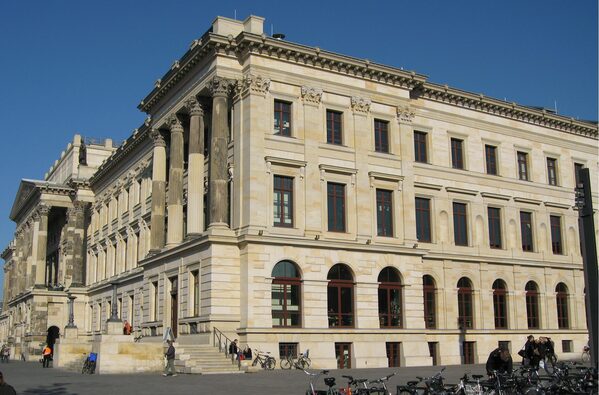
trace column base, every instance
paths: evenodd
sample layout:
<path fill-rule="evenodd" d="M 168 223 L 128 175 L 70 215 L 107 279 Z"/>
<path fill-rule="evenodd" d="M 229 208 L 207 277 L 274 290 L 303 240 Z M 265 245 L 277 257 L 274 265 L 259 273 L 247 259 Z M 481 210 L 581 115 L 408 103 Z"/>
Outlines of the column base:
<path fill-rule="evenodd" d="M 162 251 L 161 247 L 160 249 L 151 249 L 148 251 L 148 255 L 153 256 L 151 255 L 156 255 L 162 252 Z"/>
<path fill-rule="evenodd" d="M 74 326 L 69 326 L 67 325 L 64 329 L 64 338 L 72 339 L 76 339 L 78 336 L 78 330 L 77 326 L 73 325 Z"/>
<path fill-rule="evenodd" d="M 48 288 L 47 285 L 43 284 L 35 284 L 33 288 L 36 289 L 46 289 Z"/>
<path fill-rule="evenodd" d="M 123 322 L 119 320 L 115 320 L 115 321 L 108 320 L 106 323 L 106 334 L 111 335 L 123 335 Z"/>
<path fill-rule="evenodd" d="M 195 233 L 188 233 L 185 238 L 185 242 L 186 241 L 199 238 L 203 235 L 203 233 L 199 233 L 193 232 Z"/>

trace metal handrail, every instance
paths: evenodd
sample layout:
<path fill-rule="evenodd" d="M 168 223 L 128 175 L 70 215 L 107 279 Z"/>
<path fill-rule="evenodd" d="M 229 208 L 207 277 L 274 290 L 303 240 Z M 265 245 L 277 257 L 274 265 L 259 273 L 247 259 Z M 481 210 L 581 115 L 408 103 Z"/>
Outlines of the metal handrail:
<path fill-rule="evenodd" d="M 213 344 L 218 347 L 219 351 L 224 353 L 227 358 L 231 355 L 229 352 L 229 346 L 233 341 L 227 337 L 224 333 L 217 328 L 213 326 Z M 242 347 L 241 348 L 241 344 L 238 344 L 238 349 L 243 350 L 250 346 Z M 232 361 L 235 361 L 235 356 L 231 356 Z"/>

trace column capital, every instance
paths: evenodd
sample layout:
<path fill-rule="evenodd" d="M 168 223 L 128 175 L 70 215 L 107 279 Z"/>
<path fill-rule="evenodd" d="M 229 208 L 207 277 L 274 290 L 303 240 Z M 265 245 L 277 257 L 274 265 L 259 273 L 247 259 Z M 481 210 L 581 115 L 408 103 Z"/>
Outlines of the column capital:
<path fill-rule="evenodd" d="M 190 116 L 203 116 L 204 114 L 204 109 L 195 96 L 191 97 L 185 101 L 185 106 L 189 112 Z"/>
<path fill-rule="evenodd" d="M 209 88 L 211 93 L 213 97 L 226 97 L 229 95 L 233 82 L 232 80 L 220 77 L 214 77 L 209 83 Z"/>
<path fill-rule="evenodd" d="M 37 208 L 37 211 L 38 215 L 43 216 L 47 216 L 49 213 L 51 207 L 46 204 L 39 204 Z"/>
<path fill-rule="evenodd" d="M 407 106 L 398 106 L 397 109 L 397 116 L 399 123 L 411 124 L 415 114 L 414 110 L 409 106 L 405 105 Z"/>
<path fill-rule="evenodd" d="M 149 133 L 150 138 L 152 138 L 155 147 L 166 147 L 166 143 L 160 131 L 156 129 L 152 129 Z"/>
<path fill-rule="evenodd" d="M 171 133 L 175 132 L 183 132 L 183 127 L 181 122 L 179 118 L 176 114 L 171 114 L 167 119 L 165 125 L 170 129 Z"/>

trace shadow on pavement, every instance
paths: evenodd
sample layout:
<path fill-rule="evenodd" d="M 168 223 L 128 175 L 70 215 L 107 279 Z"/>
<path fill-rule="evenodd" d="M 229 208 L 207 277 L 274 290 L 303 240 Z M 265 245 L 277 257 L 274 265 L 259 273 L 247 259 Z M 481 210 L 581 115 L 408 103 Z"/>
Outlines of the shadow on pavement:
<path fill-rule="evenodd" d="M 79 395 L 73 392 L 69 392 L 66 388 L 64 383 L 54 383 L 53 385 L 45 386 L 40 386 L 36 388 L 28 389 L 21 392 L 23 394 L 34 394 L 55 395 Z"/>

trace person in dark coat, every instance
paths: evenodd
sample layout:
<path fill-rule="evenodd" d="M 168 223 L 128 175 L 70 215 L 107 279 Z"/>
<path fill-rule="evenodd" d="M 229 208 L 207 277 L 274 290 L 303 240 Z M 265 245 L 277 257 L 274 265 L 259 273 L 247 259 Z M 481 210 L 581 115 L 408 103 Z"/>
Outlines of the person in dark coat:
<path fill-rule="evenodd" d="M 12 386 L 5 382 L 3 376 L 2 372 L 0 372 L 0 395 L 16 395 L 16 391 L 15 390 Z"/>
<path fill-rule="evenodd" d="M 500 347 L 492 351 L 489 356 L 486 363 L 486 371 L 489 376 L 493 376 L 495 371 L 502 374 L 510 374 L 513 369 L 513 363 L 512 358 L 508 349 Z"/>
<path fill-rule="evenodd" d="M 532 334 L 527 337 L 527 341 L 524 346 L 524 353 L 522 365 L 526 366 L 530 366 L 538 368 L 539 358 L 539 354 L 537 344 Z"/>
<path fill-rule="evenodd" d="M 167 361 L 164 372 L 163 376 L 176 376 L 174 364 L 175 356 L 175 348 L 171 340 L 167 340 L 168 348 L 165 354 Z"/>

